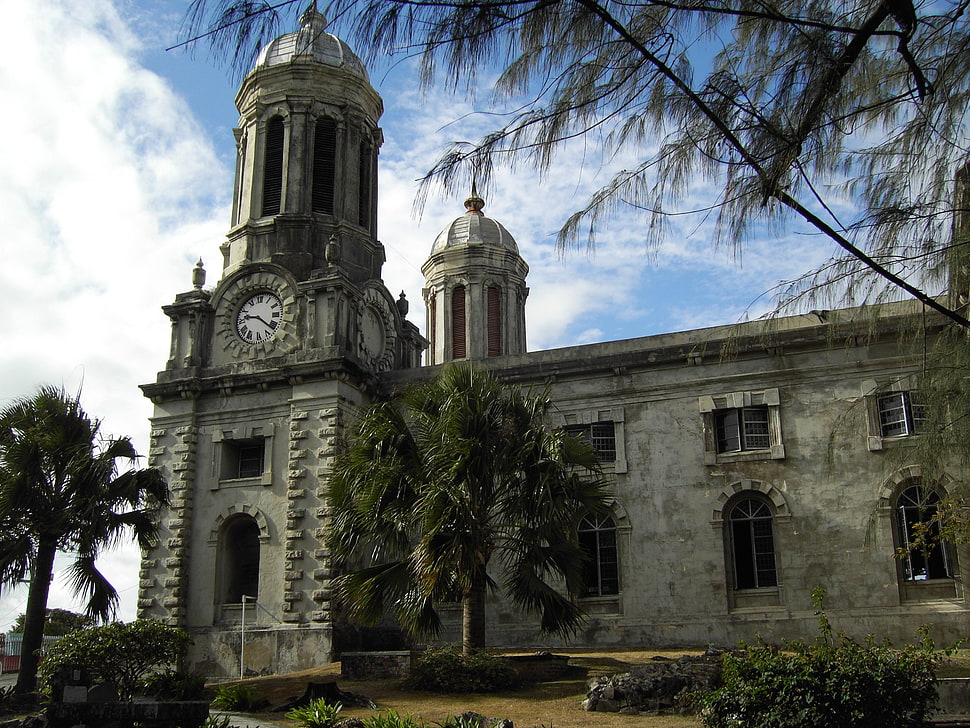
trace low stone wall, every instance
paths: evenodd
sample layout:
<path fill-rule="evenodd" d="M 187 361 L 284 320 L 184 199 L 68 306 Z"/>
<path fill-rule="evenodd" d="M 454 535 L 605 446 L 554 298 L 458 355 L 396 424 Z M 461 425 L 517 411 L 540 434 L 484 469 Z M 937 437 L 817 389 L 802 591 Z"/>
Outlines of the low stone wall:
<path fill-rule="evenodd" d="M 412 662 L 412 653 L 408 651 L 396 651 L 392 652 L 349 652 L 341 654 L 341 677 L 346 680 L 357 681 L 364 681 L 403 678 L 409 674 Z"/>
<path fill-rule="evenodd" d="M 68 728 L 79 725 L 96 726 L 100 728 L 109 728 L 130 726 L 135 721 L 146 727 L 168 728 L 173 725 L 182 728 L 198 728 L 202 726 L 209 714 L 209 703 L 205 701 L 180 701 L 160 702 L 145 702 L 70 703 L 56 702 L 49 704 L 44 710 L 50 728 Z"/>
<path fill-rule="evenodd" d="M 940 678 L 937 684 L 937 691 L 940 699 L 936 712 L 931 716 L 933 724 L 942 725 L 956 725 L 970 722 L 970 678 Z"/>

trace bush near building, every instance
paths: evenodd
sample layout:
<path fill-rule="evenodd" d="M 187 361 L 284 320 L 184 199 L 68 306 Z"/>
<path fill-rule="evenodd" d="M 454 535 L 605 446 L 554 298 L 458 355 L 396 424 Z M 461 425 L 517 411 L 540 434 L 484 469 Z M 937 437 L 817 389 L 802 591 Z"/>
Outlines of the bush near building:
<path fill-rule="evenodd" d="M 822 635 L 812 643 L 796 642 L 786 643 L 783 649 L 761 643 L 725 655 L 722 674 L 723 687 L 698 697 L 703 721 L 708 728 L 733 728 L 751 725 L 774 728 L 886 728 L 915 728 L 921 725 L 937 702 L 935 669 L 942 652 L 936 650 L 925 629 L 921 629 L 922 644 L 897 648 L 887 643 L 877 643 L 871 636 L 861 643 L 843 634 L 833 636 L 832 628 L 821 608 L 822 590 L 816 589 L 814 594 Z"/>

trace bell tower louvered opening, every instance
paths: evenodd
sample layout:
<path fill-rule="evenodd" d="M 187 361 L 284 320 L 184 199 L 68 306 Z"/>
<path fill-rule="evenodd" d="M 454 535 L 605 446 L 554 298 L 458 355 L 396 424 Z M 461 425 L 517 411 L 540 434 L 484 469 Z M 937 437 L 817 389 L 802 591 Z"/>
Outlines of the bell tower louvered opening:
<path fill-rule="evenodd" d="M 262 207 L 262 217 L 280 214 L 282 196 L 283 180 L 284 140 L 284 126 L 282 118 L 274 117 L 266 126 Z"/>
<path fill-rule="evenodd" d="M 314 153 L 312 173 L 312 212 L 333 215 L 334 211 L 336 164 L 337 137 L 336 124 L 333 119 L 324 117 L 317 120 L 314 138 Z"/>
<path fill-rule="evenodd" d="M 372 186 L 372 151 L 370 143 L 362 140 L 359 152 L 359 181 L 358 204 L 358 225 L 370 230 Z"/>
<path fill-rule="evenodd" d="M 487 357 L 502 356 L 502 319 L 501 292 L 498 287 L 490 286 L 487 290 Z"/>
<path fill-rule="evenodd" d="M 452 294 L 452 359 L 460 359 L 466 357 L 466 322 L 465 289 L 462 285 L 453 289 Z"/>
<path fill-rule="evenodd" d="M 431 360 L 428 364 L 434 364 L 438 362 L 435 359 L 437 348 L 437 332 L 438 328 L 437 323 L 437 297 L 432 294 L 428 305 L 428 327 L 430 340 L 431 344 L 430 349 L 430 354 Z"/>

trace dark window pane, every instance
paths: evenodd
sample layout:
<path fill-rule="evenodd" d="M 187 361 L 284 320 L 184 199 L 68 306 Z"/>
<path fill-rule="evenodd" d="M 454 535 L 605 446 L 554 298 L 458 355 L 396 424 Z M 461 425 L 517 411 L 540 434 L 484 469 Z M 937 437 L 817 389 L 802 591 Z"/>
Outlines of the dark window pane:
<path fill-rule="evenodd" d="M 223 545 L 225 550 L 223 555 L 227 571 L 227 580 L 226 603 L 239 603 L 243 596 L 258 597 L 258 589 L 260 553 L 259 526 L 251 517 L 241 517 L 230 522 L 226 529 Z"/>
<path fill-rule="evenodd" d="M 731 551 L 735 580 L 734 589 L 749 589 L 777 586 L 776 562 L 773 535 L 773 520 L 770 509 L 764 501 L 758 498 L 746 498 L 738 502 L 731 510 L 729 518 L 730 525 Z"/>
<path fill-rule="evenodd" d="M 603 596 L 619 594 L 619 572 L 615 522 L 608 516 L 599 516 L 588 514 L 580 522 L 578 530 L 578 542 L 587 555 L 586 570 L 586 596 Z"/>

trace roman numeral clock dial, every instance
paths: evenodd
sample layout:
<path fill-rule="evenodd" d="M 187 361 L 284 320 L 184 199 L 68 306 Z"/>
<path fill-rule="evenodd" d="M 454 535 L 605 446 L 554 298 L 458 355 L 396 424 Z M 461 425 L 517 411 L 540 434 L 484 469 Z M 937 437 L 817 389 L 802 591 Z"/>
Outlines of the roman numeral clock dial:
<path fill-rule="evenodd" d="M 235 325 L 237 335 L 244 341 L 250 344 L 257 344 L 268 340 L 274 337 L 282 322 L 283 304 L 281 299 L 275 293 L 264 291 L 252 295 L 243 302 L 237 313 Z"/>

